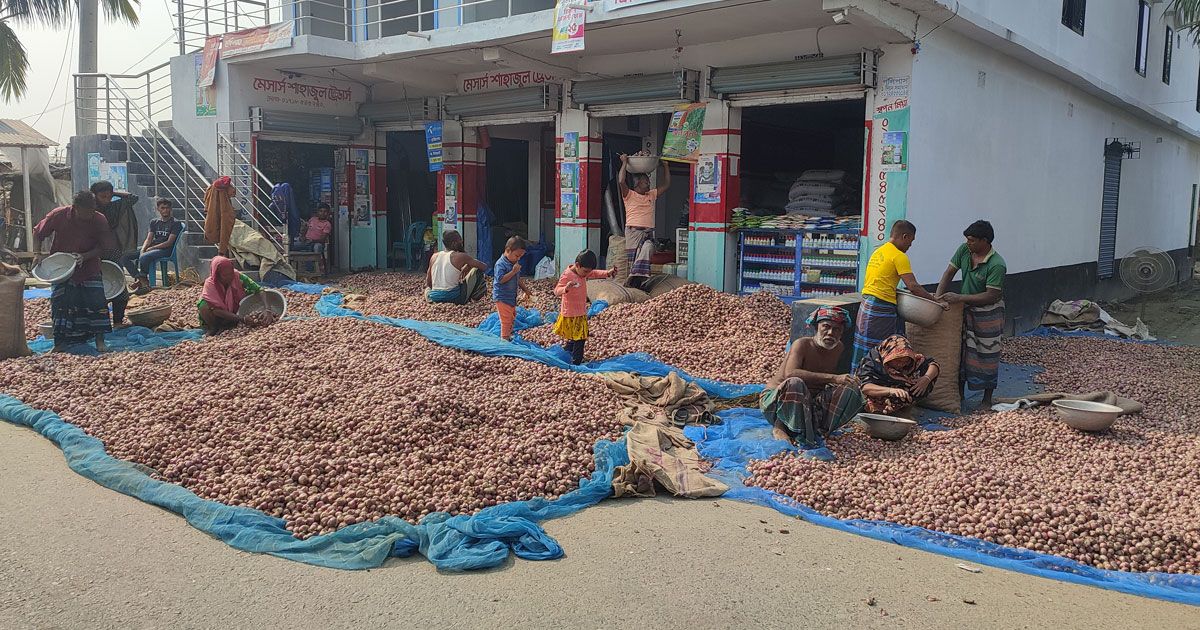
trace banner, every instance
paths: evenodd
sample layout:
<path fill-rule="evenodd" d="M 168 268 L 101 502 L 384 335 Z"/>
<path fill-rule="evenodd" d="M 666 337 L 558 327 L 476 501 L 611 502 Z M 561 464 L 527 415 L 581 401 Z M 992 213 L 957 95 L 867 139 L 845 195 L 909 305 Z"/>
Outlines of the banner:
<path fill-rule="evenodd" d="M 608 10 L 613 10 L 659 1 L 661 0 L 609 0 Z"/>
<path fill-rule="evenodd" d="M 578 6 L 578 0 L 558 0 L 555 11 L 555 21 L 552 33 L 552 40 L 551 53 L 555 54 L 580 51 L 584 50 L 584 40 L 586 11 Z"/>
<path fill-rule="evenodd" d="M 288 22 L 225 34 L 221 39 L 220 56 L 229 57 L 275 49 L 290 47 L 292 43 L 293 24 Z"/>
<path fill-rule="evenodd" d="M 661 153 L 661 159 L 671 161 L 694 163 L 698 160 L 706 110 L 706 106 L 703 102 L 676 106 L 668 128 Z"/>
<path fill-rule="evenodd" d="M 198 73 L 197 86 L 204 88 L 210 87 L 214 84 L 215 78 L 215 73 L 222 42 L 220 36 L 207 37 L 201 55 L 202 60 L 199 67 Z"/>
<path fill-rule="evenodd" d="M 199 84 L 202 73 L 204 54 L 195 54 L 194 60 L 197 77 L 197 81 L 195 87 L 195 113 L 196 117 L 208 117 L 215 116 L 217 112 L 215 98 L 216 91 L 214 86 L 211 85 L 206 87 Z"/>
<path fill-rule="evenodd" d="M 427 154 L 428 168 L 430 172 L 442 171 L 444 164 L 443 141 L 443 121 L 426 122 L 425 129 L 425 134 L 427 149 Z"/>
<path fill-rule="evenodd" d="M 884 78 L 883 85 L 895 87 L 890 92 L 891 98 L 883 98 L 876 107 L 868 126 L 868 175 L 865 187 L 862 234 L 865 238 L 860 249 L 860 278 L 865 276 L 865 267 L 872 253 L 888 239 L 891 226 L 898 220 L 906 218 L 908 183 L 908 136 L 910 129 L 910 115 L 907 77 Z"/>

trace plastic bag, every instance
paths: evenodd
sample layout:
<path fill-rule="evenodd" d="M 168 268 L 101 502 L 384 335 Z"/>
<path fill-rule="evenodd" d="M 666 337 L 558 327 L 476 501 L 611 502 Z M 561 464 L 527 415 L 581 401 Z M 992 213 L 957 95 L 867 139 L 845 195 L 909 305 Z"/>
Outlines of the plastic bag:
<path fill-rule="evenodd" d="M 554 277 L 556 273 L 556 265 L 553 257 L 545 257 L 538 262 L 535 268 L 534 277 L 535 280 L 549 279 Z"/>

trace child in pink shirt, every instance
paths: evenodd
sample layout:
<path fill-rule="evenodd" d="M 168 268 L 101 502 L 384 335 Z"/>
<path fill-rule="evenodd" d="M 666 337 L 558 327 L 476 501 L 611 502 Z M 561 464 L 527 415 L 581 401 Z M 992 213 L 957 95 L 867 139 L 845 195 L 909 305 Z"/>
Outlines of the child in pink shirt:
<path fill-rule="evenodd" d="M 583 363 L 584 347 L 588 334 L 587 307 L 587 280 L 607 278 L 615 274 L 617 269 L 596 270 L 597 262 L 596 253 L 586 250 L 577 256 L 576 262 L 563 273 L 553 292 L 562 298 L 561 310 L 553 328 L 553 332 L 564 339 L 564 349 L 571 354 L 573 366 Z"/>

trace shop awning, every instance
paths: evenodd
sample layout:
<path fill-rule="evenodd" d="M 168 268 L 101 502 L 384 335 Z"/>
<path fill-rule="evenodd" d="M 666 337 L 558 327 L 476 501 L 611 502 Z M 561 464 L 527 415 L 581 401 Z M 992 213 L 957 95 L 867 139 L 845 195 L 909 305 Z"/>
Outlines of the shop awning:
<path fill-rule="evenodd" d="M 252 131 L 257 132 L 280 133 L 303 135 L 312 135 L 341 138 L 353 138 L 363 134 L 363 122 L 358 116 L 334 116 L 319 114 L 279 111 L 253 107 L 251 111 Z"/>
<path fill-rule="evenodd" d="M 480 121 L 488 117 L 509 118 L 535 114 L 549 115 L 551 120 L 561 104 L 561 86 L 557 84 L 541 85 L 515 89 L 475 94 L 453 95 L 445 96 L 443 108 L 446 118 L 469 119 Z"/>
<path fill-rule="evenodd" d="M 713 68 L 708 85 L 714 96 L 733 101 L 772 99 L 782 103 L 789 96 L 809 96 L 808 100 L 822 100 L 816 96 L 823 92 L 853 94 L 875 86 L 876 78 L 876 52 L 866 51 L 856 54 L 756 65 Z"/>
<path fill-rule="evenodd" d="M 631 76 L 608 79 L 571 82 L 570 100 L 573 104 L 590 112 L 605 112 L 611 115 L 635 115 L 627 105 L 645 109 L 650 106 L 654 111 L 637 113 L 654 113 L 660 111 L 669 111 L 674 105 L 699 101 L 699 72 L 692 70 L 683 70 L 676 72 Z"/>
<path fill-rule="evenodd" d="M 364 118 L 376 125 L 398 124 L 403 125 L 421 125 L 428 121 L 440 120 L 440 108 L 437 98 L 414 98 L 402 100 L 363 103 L 358 110 L 359 116 Z"/>

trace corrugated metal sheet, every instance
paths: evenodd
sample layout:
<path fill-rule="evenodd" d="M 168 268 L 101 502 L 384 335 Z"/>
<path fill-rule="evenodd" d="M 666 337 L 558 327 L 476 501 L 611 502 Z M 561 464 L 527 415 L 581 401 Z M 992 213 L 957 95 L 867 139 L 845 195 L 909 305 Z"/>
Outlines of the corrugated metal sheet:
<path fill-rule="evenodd" d="M 803 60 L 744 66 L 714 68 L 709 81 L 711 90 L 717 95 L 726 97 L 744 94 L 851 85 L 873 87 L 875 77 L 867 70 L 874 65 L 873 53 L 864 53 Z"/>
<path fill-rule="evenodd" d="M 652 101 L 674 101 L 678 103 L 689 103 L 699 100 L 699 72 L 691 70 L 684 71 L 605 79 L 573 82 L 571 86 L 571 98 L 574 103 L 584 106 L 606 105 Z"/>
<path fill-rule="evenodd" d="M 59 146 L 56 142 L 44 136 L 22 121 L 13 119 L 0 119 L 0 147 L 14 147 L 41 148 Z"/>
<path fill-rule="evenodd" d="M 561 101 L 561 86 L 557 84 L 546 84 L 537 86 L 501 91 L 461 95 L 450 95 L 444 98 L 443 110 L 447 117 L 460 118 L 542 112 L 557 112 Z"/>
<path fill-rule="evenodd" d="M 1115 249 L 1117 233 L 1117 226 L 1123 152 L 1123 145 L 1119 142 L 1112 142 L 1105 148 L 1105 160 L 1098 263 L 1098 278 L 1105 279 L 1113 277 L 1114 273 Z"/>

